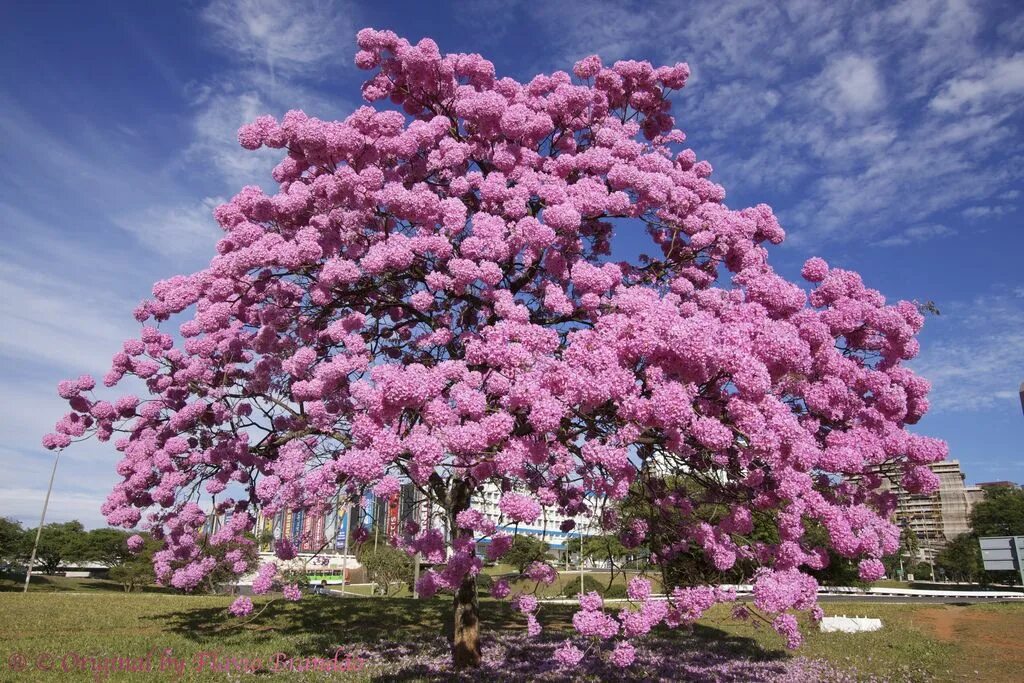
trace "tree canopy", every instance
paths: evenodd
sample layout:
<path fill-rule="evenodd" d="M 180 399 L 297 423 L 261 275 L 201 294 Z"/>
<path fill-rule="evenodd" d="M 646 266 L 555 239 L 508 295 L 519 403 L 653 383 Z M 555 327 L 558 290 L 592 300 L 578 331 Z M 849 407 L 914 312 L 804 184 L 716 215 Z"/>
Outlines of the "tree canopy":
<path fill-rule="evenodd" d="M 533 536 L 524 534 L 515 534 L 512 544 L 502 557 L 502 561 L 513 566 L 522 574 L 533 562 L 543 562 L 547 560 L 550 547 L 546 542 Z"/>
<path fill-rule="evenodd" d="M 1004 536 L 1013 535 L 1024 536 L 1024 488 L 998 486 L 986 489 L 984 499 L 976 504 L 971 511 L 971 530 L 978 536 Z"/>

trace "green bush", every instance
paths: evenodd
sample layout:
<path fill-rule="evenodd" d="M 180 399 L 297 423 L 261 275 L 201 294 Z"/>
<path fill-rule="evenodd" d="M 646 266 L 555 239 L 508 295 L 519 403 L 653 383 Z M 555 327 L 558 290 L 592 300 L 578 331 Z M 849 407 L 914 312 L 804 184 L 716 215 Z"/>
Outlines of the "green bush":
<path fill-rule="evenodd" d="M 622 584 L 616 583 L 610 587 L 604 587 L 602 593 L 604 598 L 616 599 L 625 598 L 627 597 L 626 590 L 626 586 Z"/>
<path fill-rule="evenodd" d="M 583 578 L 583 593 L 596 592 L 603 594 L 605 586 L 591 576 L 587 575 Z M 578 596 L 580 592 L 580 583 L 577 577 L 573 577 L 566 585 L 563 589 L 562 594 L 564 597 L 573 598 Z"/>
<path fill-rule="evenodd" d="M 375 584 L 375 592 L 388 597 L 394 591 L 400 590 L 402 584 L 411 586 L 413 578 L 413 566 L 409 557 L 405 552 L 387 545 L 383 545 L 376 549 L 371 547 L 361 548 L 357 554 L 358 559 L 365 569 L 368 579 Z"/>

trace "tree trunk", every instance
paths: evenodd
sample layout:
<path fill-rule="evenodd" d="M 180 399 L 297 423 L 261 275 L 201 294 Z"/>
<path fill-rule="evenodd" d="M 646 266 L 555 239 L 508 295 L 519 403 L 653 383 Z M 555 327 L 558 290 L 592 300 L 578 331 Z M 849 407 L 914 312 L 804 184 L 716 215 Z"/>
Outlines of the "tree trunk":
<path fill-rule="evenodd" d="M 466 576 L 455 595 L 453 603 L 453 635 L 452 648 L 453 664 L 456 670 L 478 667 L 481 661 L 479 614 L 479 606 L 476 576 Z M 468 509 L 472 492 L 472 488 L 467 481 L 460 479 L 454 483 L 450 496 L 450 530 L 452 540 L 461 534 L 473 533 L 458 529 L 455 519 L 459 512 Z"/>
<path fill-rule="evenodd" d="M 479 617 L 479 606 L 477 594 L 477 582 L 475 576 L 466 576 L 454 598 L 454 617 L 453 662 L 456 669 L 462 669 L 479 666 L 481 659 Z"/>

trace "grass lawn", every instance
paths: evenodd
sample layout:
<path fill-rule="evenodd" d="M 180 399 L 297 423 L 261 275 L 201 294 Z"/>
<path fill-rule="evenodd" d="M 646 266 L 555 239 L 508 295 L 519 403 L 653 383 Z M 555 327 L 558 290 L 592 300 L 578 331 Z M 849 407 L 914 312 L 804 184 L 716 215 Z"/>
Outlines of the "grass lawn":
<path fill-rule="evenodd" d="M 69 578 L 62 576 L 53 576 L 33 574 L 30 585 L 30 591 L 37 592 L 85 592 L 89 593 L 98 592 L 104 593 L 115 592 L 124 592 L 122 585 L 116 582 L 108 580 L 83 578 Z M 21 592 L 24 587 L 24 574 L 6 574 L 0 574 L 0 592 Z M 167 593 L 174 594 L 175 591 L 155 586 L 146 586 L 142 592 Z"/>
<path fill-rule="evenodd" d="M 156 593 L 130 594 L 94 588 L 92 592 L 39 591 L 26 595 L 10 592 L 0 595 L 0 681 L 94 680 L 90 671 L 65 674 L 60 668 L 68 652 L 83 658 L 140 657 L 152 652 L 151 673 L 115 673 L 105 680 L 311 680 L 394 680 L 394 669 L 380 656 L 356 674 L 294 673 L 228 676 L 223 672 L 194 670 L 203 652 L 217 652 L 222 666 L 228 657 L 272 660 L 277 652 L 299 660 L 312 656 L 332 658 L 337 648 L 388 640 L 415 643 L 437 638 L 446 628 L 451 612 L 449 599 L 305 598 L 299 604 L 275 600 L 257 617 L 237 621 L 226 614 L 229 597 L 168 595 Z M 886 627 L 880 632 L 860 634 L 823 634 L 805 624 L 806 642 L 798 656 L 825 659 L 842 668 L 854 668 L 862 676 L 877 674 L 897 680 L 1012 680 L 1024 667 L 1024 648 L 1019 641 L 1024 629 L 1024 605 L 945 606 L 846 603 L 826 606 L 826 614 L 842 613 L 881 617 Z M 727 658 L 783 661 L 790 656 L 773 630 L 732 620 L 727 606 L 716 607 L 691 630 L 665 631 L 676 652 L 708 651 Z M 523 633 L 526 621 L 505 602 L 482 601 L 483 630 Z M 572 605 L 543 605 L 539 617 L 547 634 L 569 633 Z M 29 668 L 15 676 L 10 669 L 11 656 L 23 655 Z M 177 679 L 170 671 L 172 660 L 183 662 L 183 675 Z M 257 611 L 268 604 L 268 598 L 254 598 Z M 39 662 L 54 668 L 50 671 L 34 671 Z M 72 655 L 68 661 L 73 668 L 78 660 Z M 421 680 L 408 674 L 400 680 Z M 165 672 L 156 671 L 164 659 Z M 212 655 L 205 655 L 207 670 Z"/>

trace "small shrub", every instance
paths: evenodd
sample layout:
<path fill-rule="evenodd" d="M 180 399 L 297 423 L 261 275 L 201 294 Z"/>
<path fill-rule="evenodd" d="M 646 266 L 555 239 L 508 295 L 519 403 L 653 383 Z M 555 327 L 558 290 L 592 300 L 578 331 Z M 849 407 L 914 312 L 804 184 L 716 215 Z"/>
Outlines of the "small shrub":
<path fill-rule="evenodd" d="M 591 576 L 587 575 L 583 579 L 583 592 L 588 593 L 594 591 L 603 594 L 605 586 Z M 569 598 L 573 598 L 578 596 L 580 592 L 580 581 L 574 577 L 573 580 L 569 581 L 563 589 L 562 595 Z"/>

